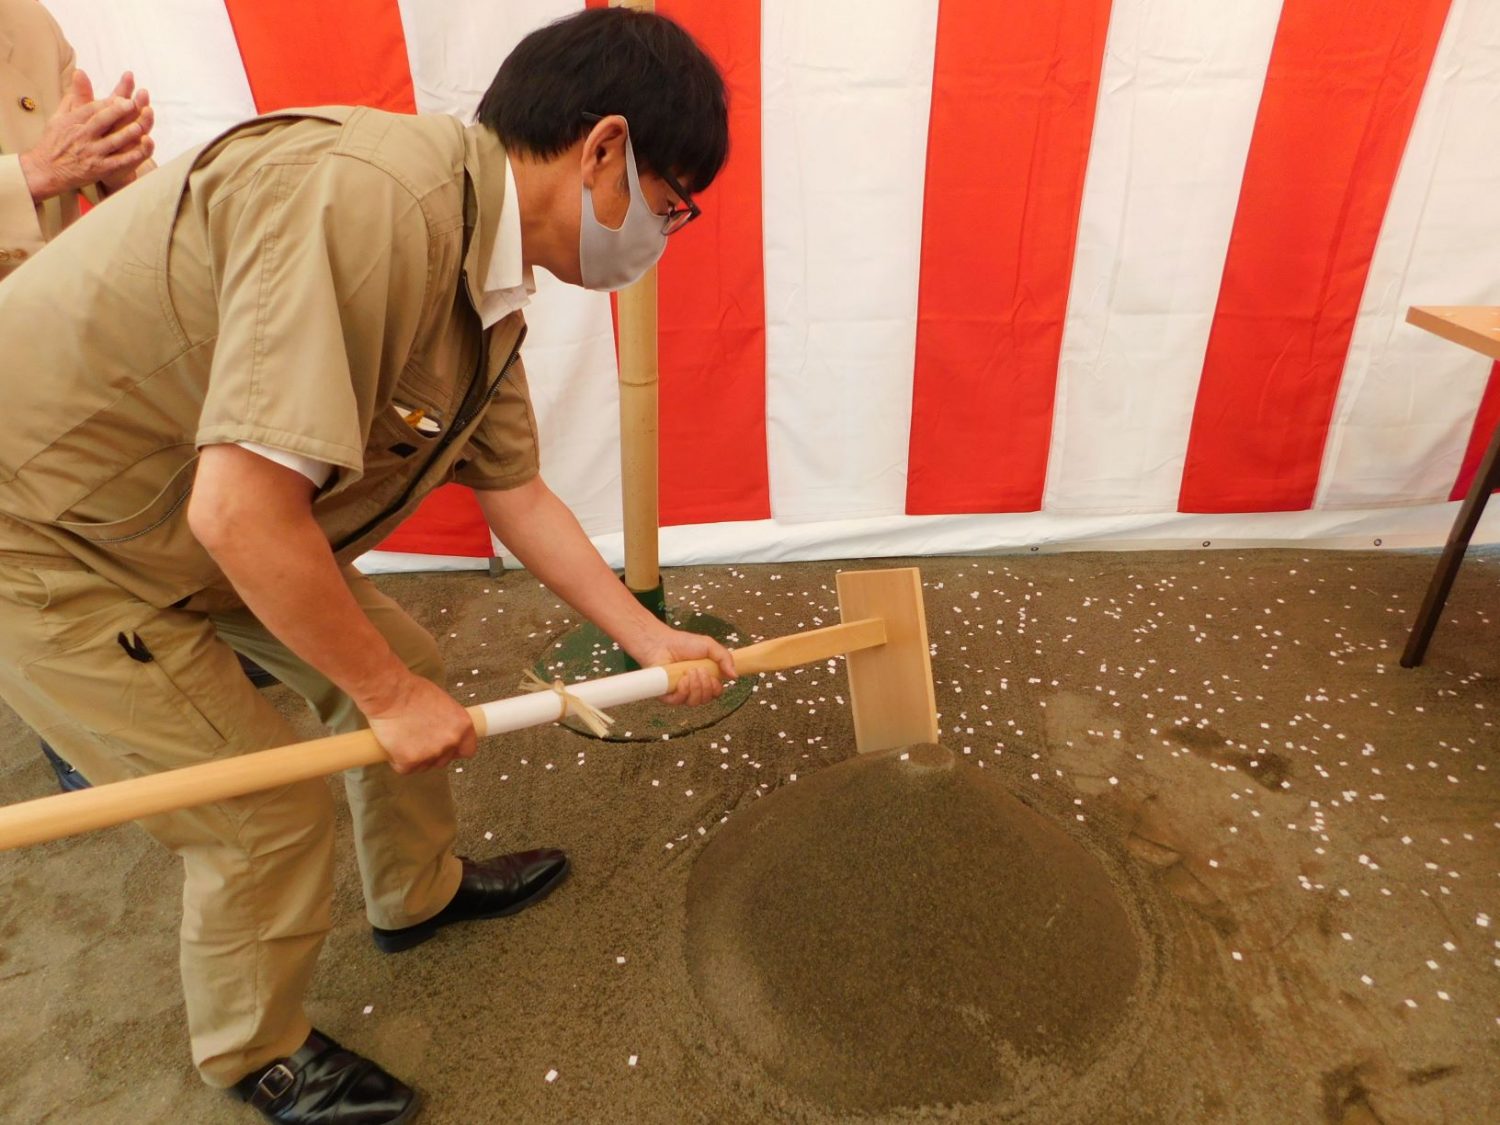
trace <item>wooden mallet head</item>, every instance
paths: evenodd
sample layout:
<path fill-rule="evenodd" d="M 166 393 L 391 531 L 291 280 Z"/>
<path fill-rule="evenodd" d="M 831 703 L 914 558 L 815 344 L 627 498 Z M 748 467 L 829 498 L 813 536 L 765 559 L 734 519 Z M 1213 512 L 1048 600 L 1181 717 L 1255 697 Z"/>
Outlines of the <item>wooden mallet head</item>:
<path fill-rule="evenodd" d="M 857 750 L 863 754 L 912 744 L 936 742 L 939 737 L 920 571 L 916 567 L 840 572 L 837 577 L 841 619 L 846 622 L 877 617 L 885 623 L 886 640 L 881 646 L 850 651 L 847 657 L 850 694 Z"/>
<path fill-rule="evenodd" d="M 742 676 L 781 670 L 825 660 L 840 654 L 847 656 L 856 747 L 861 752 L 872 752 L 918 743 L 937 742 L 938 730 L 920 575 L 918 568 L 896 568 L 838 573 L 841 624 L 767 640 L 732 651 L 737 673 Z M 687 668 L 700 667 L 715 673 L 712 661 L 691 661 L 667 666 L 671 686 Z"/>

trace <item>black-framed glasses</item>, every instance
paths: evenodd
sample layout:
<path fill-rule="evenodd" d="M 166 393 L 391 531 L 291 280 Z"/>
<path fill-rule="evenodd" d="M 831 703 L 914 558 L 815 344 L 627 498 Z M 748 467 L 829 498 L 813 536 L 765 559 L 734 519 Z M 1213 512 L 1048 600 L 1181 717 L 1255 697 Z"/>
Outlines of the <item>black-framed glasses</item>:
<path fill-rule="evenodd" d="M 679 207 L 675 206 L 666 213 L 656 213 L 663 221 L 663 236 L 670 236 L 701 216 L 702 210 L 689 194 L 669 172 L 662 170 L 656 173 L 685 206 Z M 587 122 L 595 123 L 602 120 L 602 116 L 585 111 L 582 115 Z"/>

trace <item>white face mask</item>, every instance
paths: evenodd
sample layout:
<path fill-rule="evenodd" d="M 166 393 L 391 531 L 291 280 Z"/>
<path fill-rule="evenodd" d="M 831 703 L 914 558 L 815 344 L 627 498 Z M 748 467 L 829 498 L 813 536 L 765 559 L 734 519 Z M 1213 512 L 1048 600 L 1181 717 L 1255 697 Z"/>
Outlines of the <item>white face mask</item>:
<path fill-rule="evenodd" d="M 627 134 L 624 145 L 630 201 L 626 214 L 619 228 L 614 230 L 599 222 L 595 214 L 590 188 L 583 186 L 580 232 L 580 263 L 581 283 L 588 290 L 617 291 L 639 280 L 663 254 L 667 239 L 663 229 L 663 218 L 652 210 L 641 189 L 632 145 Z"/>

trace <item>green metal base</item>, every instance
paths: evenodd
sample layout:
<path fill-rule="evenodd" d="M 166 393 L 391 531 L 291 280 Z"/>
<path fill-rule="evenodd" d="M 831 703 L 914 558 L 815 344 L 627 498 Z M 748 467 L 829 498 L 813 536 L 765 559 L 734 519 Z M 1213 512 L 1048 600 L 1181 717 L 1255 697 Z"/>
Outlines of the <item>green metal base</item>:
<path fill-rule="evenodd" d="M 633 597 L 659 621 L 667 622 L 668 618 L 663 582 L 659 581 L 654 588 L 647 590 L 629 590 Z M 638 671 L 642 666 L 627 654 L 620 653 L 623 660 L 622 671 Z M 624 581 L 623 574 L 620 579 Z"/>
<path fill-rule="evenodd" d="M 667 617 L 667 612 L 664 589 L 664 583 L 659 581 L 654 588 L 647 590 L 631 590 L 633 597 L 659 620 L 666 621 Z"/>
<path fill-rule="evenodd" d="M 718 699 L 698 707 L 672 706 L 653 700 L 606 709 L 616 721 L 604 740 L 614 742 L 660 741 L 664 737 L 680 736 L 718 723 L 743 705 L 751 691 L 754 677 L 743 677 L 728 686 Z M 621 673 L 638 667 L 604 632 L 589 622 L 556 635 L 532 670 L 547 683 L 560 678 L 565 684 Z M 661 618 L 678 629 L 708 635 L 731 647 L 742 642 L 736 627 L 714 616 L 697 614 L 680 619 L 666 613 L 664 603 Z M 596 737 L 575 718 L 569 717 L 562 723 L 576 733 L 589 737 Z"/>

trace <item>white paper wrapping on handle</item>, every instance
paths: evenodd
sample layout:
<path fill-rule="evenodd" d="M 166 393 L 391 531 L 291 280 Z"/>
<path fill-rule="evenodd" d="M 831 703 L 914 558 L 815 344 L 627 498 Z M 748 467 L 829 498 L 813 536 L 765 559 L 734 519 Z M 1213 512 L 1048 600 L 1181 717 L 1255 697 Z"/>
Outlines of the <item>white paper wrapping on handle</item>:
<path fill-rule="evenodd" d="M 667 693 L 669 685 L 667 669 L 660 667 L 652 667 L 595 680 L 563 685 L 568 692 L 601 709 L 658 697 Z M 562 708 L 561 697 L 554 691 L 539 691 L 481 705 L 487 736 L 518 730 L 559 720 Z"/>

